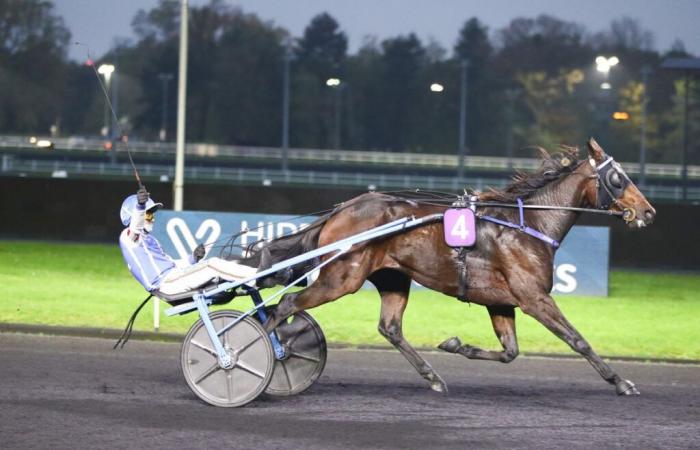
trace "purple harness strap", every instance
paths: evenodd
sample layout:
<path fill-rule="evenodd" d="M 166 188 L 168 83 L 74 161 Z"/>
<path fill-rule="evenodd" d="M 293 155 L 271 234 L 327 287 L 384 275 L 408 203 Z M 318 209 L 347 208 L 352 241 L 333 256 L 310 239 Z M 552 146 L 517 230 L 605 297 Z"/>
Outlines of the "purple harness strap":
<path fill-rule="evenodd" d="M 543 241 L 549 244 L 555 248 L 559 247 L 559 242 L 554 239 L 549 237 L 538 231 L 525 225 L 524 220 L 524 212 L 522 199 L 518 198 L 517 200 L 520 220 L 520 225 L 505 221 L 489 216 L 482 216 L 484 215 L 477 216 L 478 218 L 504 226 L 516 229 Z"/>

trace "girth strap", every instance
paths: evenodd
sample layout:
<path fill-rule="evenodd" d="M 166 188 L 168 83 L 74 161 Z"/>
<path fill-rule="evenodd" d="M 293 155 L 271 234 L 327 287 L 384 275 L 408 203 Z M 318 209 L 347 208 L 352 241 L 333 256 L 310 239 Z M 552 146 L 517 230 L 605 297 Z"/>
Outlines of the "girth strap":
<path fill-rule="evenodd" d="M 468 288 L 467 281 L 466 254 L 467 256 L 468 249 L 464 247 L 460 247 L 458 253 L 457 257 L 458 279 L 458 291 L 457 296 L 458 300 L 464 302 L 468 301 L 466 294 Z"/>

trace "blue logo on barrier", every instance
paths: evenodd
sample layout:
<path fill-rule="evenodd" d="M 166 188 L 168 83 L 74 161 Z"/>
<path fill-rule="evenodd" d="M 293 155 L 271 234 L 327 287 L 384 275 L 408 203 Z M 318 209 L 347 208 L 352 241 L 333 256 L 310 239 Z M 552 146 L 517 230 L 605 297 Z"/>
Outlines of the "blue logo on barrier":
<path fill-rule="evenodd" d="M 199 243 L 208 244 L 208 252 L 215 257 L 233 234 L 244 232 L 236 242 L 244 246 L 260 240 L 267 241 L 305 228 L 316 218 L 312 217 L 297 218 L 298 216 L 248 213 L 230 213 L 194 211 L 176 212 L 169 210 L 160 210 L 153 233 L 161 243 L 165 252 L 175 258 L 187 258 Z M 609 242 L 610 236 L 608 227 L 574 226 L 558 250 L 555 256 L 553 293 L 593 296 L 608 296 L 609 257 Z"/>

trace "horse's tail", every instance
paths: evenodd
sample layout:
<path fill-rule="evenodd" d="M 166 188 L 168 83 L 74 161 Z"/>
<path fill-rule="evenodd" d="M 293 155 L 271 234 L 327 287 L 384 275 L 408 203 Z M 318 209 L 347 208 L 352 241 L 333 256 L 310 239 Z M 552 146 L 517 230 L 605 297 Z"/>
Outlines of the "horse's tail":
<path fill-rule="evenodd" d="M 275 264 L 310 251 L 317 248 L 320 233 L 323 227 L 335 211 L 317 219 L 306 228 L 290 235 L 278 238 L 266 243 L 258 250 L 254 251 L 252 255 L 241 259 L 240 263 L 248 266 L 255 267 L 260 271 L 266 270 Z M 296 265 L 263 278 L 257 280 L 258 287 L 265 288 L 272 287 L 276 285 L 285 285 L 309 271 L 319 262 L 316 258 Z"/>

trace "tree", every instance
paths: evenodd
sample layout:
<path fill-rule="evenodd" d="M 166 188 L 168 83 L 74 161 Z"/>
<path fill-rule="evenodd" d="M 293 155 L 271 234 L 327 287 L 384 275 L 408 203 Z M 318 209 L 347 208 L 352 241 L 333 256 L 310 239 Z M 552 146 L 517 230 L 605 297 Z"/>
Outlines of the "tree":
<path fill-rule="evenodd" d="M 291 137 L 293 145 L 316 147 L 332 147 L 334 140 L 336 110 L 342 112 L 343 99 L 347 97 L 348 81 L 344 75 L 347 46 L 347 37 L 340 29 L 338 22 L 326 12 L 314 17 L 304 31 L 303 37 L 297 42 L 295 68 L 293 75 L 292 115 L 291 120 L 294 132 Z M 326 86 L 326 80 L 330 78 L 338 78 L 342 81 L 338 87 Z"/>
<path fill-rule="evenodd" d="M 577 85 L 583 81 L 583 74 L 580 70 L 567 71 L 563 70 L 553 77 L 544 72 L 527 72 L 518 75 L 518 79 L 522 86 L 524 100 L 533 118 L 531 126 L 525 130 L 524 141 L 536 143 L 546 148 L 555 148 L 561 144 L 570 144 L 582 141 L 585 137 L 583 133 L 585 129 L 580 116 L 575 95 Z"/>
<path fill-rule="evenodd" d="M 472 152 L 487 148 L 491 149 L 499 144 L 497 137 L 503 135 L 497 131 L 498 122 L 491 119 L 502 108 L 503 103 L 498 101 L 494 93 L 501 91 L 498 87 L 505 84 L 503 79 L 497 76 L 493 66 L 493 54 L 494 50 L 488 35 L 488 28 L 476 18 L 471 18 L 464 23 L 460 31 L 459 36 L 454 48 L 455 71 L 460 72 L 462 62 L 466 60 L 468 64 L 468 83 L 466 125 L 466 145 Z M 456 103 L 454 107 L 458 112 L 460 106 Z M 459 99 L 456 91 L 452 98 Z"/>
<path fill-rule="evenodd" d="M 616 51 L 629 50 L 638 50 L 649 51 L 653 48 L 654 38 L 653 33 L 643 29 L 639 21 L 629 17 L 622 17 L 611 22 L 609 30 L 596 34 L 592 40 L 594 45 L 600 48 L 608 48 Z"/>
<path fill-rule="evenodd" d="M 61 88 L 66 78 L 66 55 L 70 34 L 61 17 L 56 15 L 50 2 L 39 0 L 5 0 L 0 3 L 0 130 L 7 132 L 48 132 L 50 125 L 60 120 L 61 102 Z"/>
<path fill-rule="evenodd" d="M 544 71 L 551 76 L 557 75 L 561 69 L 579 68 L 592 63 L 592 49 L 584 41 L 585 32 L 582 26 L 573 22 L 567 22 L 548 15 L 541 15 L 534 19 L 524 18 L 515 18 L 509 25 L 498 32 L 501 48 L 498 57 L 497 69 L 505 73 Z"/>
<path fill-rule="evenodd" d="M 338 22 L 327 13 L 322 13 L 312 18 L 310 24 L 305 28 L 303 37 L 298 42 L 297 58 L 300 64 L 304 66 L 318 77 L 324 80 L 332 76 L 339 76 L 346 57 L 347 47 L 347 37 L 344 32 L 340 31 Z"/>
<path fill-rule="evenodd" d="M 380 148 L 385 148 L 396 151 L 416 150 L 419 145 L 415 138 L 416 132 L 420 130 L 422 113 L 428 91 L 428 86 L 423 73 L 426 62 L 425 51 L 420 41 L 414 33 L 382 41 L 381 72 L 380 79 L 376 80 L 381 86 L 383 95 L 376 107 L 379 112 L 379 121 L 376 125 L 378 131 L 377 144 Z"/>
<path fill-rule="evenodd" d="M 493 53 L 493 47 L 488 36 L 488 28 L 484 25 L 476 18 L 471 18 L 465 22 L 459 33 L 459 36 L 454 48 L 455 59 L 465 59 L 469 60 L 472 66 L 476 68 L 477 73 L 485 68 Z"/>

